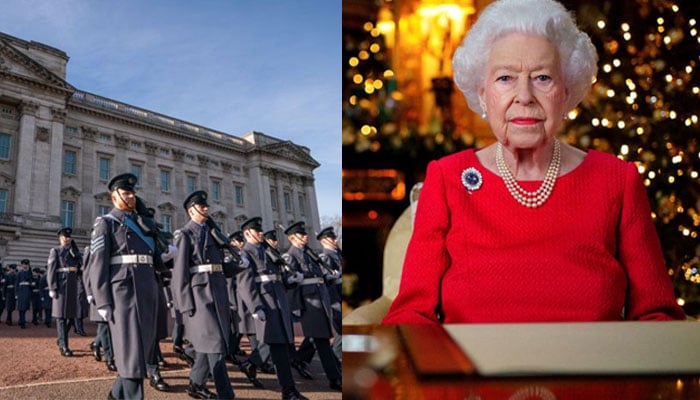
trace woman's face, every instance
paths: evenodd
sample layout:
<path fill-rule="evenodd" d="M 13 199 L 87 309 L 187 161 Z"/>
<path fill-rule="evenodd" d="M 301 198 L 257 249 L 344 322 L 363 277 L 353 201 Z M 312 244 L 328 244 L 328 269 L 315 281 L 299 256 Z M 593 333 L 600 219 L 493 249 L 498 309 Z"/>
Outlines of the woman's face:
<path fill-rule="evenodd" d="M 563 122 L 565 101 L 567 94 L 561 71 L 559 55 L 555 47 L 545 37 L 513 33 L 501 38 L 495 42 L 486 66 L 486 73 L 484 86 L 480 94 L 480 99 L 493 133 L 500 142 L 511 149 L 529 149 L 544 145 L 553 137 Z"/>

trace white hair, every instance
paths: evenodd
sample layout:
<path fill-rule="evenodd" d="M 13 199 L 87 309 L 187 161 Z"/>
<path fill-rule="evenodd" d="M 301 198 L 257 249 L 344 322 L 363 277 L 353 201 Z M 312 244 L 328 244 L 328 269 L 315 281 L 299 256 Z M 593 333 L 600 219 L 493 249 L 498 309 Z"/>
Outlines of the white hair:
<path fill-rule="evenodd" d="M 578 29 L 573 16 L 559 2 L 552 0 L 497 0 L 485 8 L 474 25 L 468 32 L 462 44 L 456 49 L 453 59 L 454 80 L 466 98 L 470 108 L 478 114 L 482 114 L 483 110 L 479 101 L 479 92 L 485 81 L 485 68 L 494 42 L 509 33 L 521 33 L 546 37 L 558 51 L 565 85 L 569 93 L 564 110 L 570 110 L 580 103 L 590 88 L 597 73 L 597 64 L 598 58 L 596 50 L 587 34 Z"/>

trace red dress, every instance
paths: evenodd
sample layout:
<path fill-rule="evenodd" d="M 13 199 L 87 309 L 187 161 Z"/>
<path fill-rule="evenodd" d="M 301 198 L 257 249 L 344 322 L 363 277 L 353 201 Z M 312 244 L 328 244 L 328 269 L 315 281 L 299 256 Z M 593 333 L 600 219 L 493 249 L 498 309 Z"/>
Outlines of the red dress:
<path fill-rule="evenodd" d="M 684 319 L 685 315 L 675 300 L 643 184 L 633 163 L 624 162 L 611 155 L 591 150 L 577 168 L 557 179 L 553 192 L 545 204 L 532 210 L 519 204 L 510 194 L 501 178 L 481 165 L 473 150 L 466 150 L 430 163 L 419 199 L 413 234 L 407 250 L 399 293 L 382 323 L 389 324 L 439 323 L 435 309 L 441 310 L 445 323 L 530 322 L 550 322 Z M 462 172 L 469 167 L 475 167 L 483 177 L 481 187 L 469 193 L 461 181 Z M 527 190 L 535 190 L 542 182 L 518 182 Z"/>

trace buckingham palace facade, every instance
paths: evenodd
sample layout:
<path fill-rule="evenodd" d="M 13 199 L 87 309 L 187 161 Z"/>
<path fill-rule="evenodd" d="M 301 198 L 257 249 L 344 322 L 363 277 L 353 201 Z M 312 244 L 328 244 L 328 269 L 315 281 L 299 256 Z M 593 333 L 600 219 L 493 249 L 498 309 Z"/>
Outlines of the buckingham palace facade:
<path fill-rule="evenodd" d="M 171 233 L 189 220 L 181 204 L 188 193 L 200 188 L 209 192 L 210 214 L 227 234 L 237 230 L 242 222 L 253 216 L 262 216 L 265 230 L 278 229 L 278 237 L 283 238 L 281 227 L 298 220 L 305 220 L 311 231 L 319 231 L 319 219 L 313 172 L 320 164 L 311 156 L 308 148 L 257 131 L 236 136 L 80 90 L 66 82 L 67 53 L 49 46 L 0 33 L 0 254 L 3 264 L 16 263 L 23 258 L 31 259 L 33 266 L 44 266 L 48 255 L 48 247 L 57 245 L 56 232 L 63 226 L 73 227 L 73 236 L 80 246 L 87 244 L 94 219 L 112 208 L 107 182 L 116 174 L 130 172 L 138 176 L 137 195 L 156 210 L 156 219 Z"/>

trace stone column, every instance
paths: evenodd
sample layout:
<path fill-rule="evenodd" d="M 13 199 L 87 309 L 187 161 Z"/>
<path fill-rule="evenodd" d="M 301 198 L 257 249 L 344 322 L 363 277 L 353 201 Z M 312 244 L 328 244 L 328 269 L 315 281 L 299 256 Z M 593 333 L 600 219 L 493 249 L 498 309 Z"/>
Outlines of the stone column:
<path fill-rule="evenodd" d="M 22 102 L 19 108 L 21 113 L 18 142 L 16 179 L 14 205 L 15 209 L 15 213 L 20 215 L 29 213 L 31 204 L 31 188 L 32 180 L 31 171 L 33 171 L 33 154 L 36 125 L 36 116 L 39 106 L 32 102 Z M 47 195 L 54 196 L 59 195 L 58 191 Z"/>
<path fill-rule="evenodd" d="M 52 117 L 50 137 L 50 162 L 48 174 L 49 175 L 48 188 L 48 215 L 60 215 L 60 196 L 63 166 L 63 144 L 64 126 L 66 115 L 65 109 L 52 108 L 51 113 Z M 81 214 L 80 209 L 80 204 L 76 202 L 75 219 L 75 226 L 88 225 L 79 220 Z"/>

